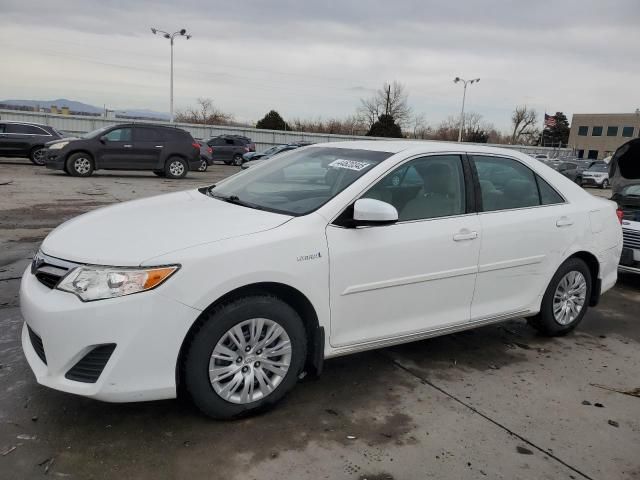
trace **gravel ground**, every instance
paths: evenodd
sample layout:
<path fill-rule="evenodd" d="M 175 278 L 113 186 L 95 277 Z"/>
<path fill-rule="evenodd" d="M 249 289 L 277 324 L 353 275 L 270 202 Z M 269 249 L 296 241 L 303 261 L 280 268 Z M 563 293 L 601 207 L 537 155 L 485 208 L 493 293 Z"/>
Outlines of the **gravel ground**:
<path fill-rule="evenodd" d="M 24 360 L 18 340 L 22 321 L 17 304 L 19 277 L 44 236 L 59 223 L 81 213 L 111 203 L 209 184 L 238 170 L 218 165 L 203 174 L 193 172 L 185 181 L 164 180 L 149 173 L 120 172 L 99 174 L 83 180 L 32 166 L 24 160 L 0 159 L 0 479 L 27 479 L 48 476 L 79 479 L 139 478 L 312 479 L 413 479 L 436 478 L 475 479 L 640 479 L 640 398 L 632 392 L 640 386 L 640 328 L 637 311 L 640 298 L 640 277 L 627 276 L 590 311 L 576 333 L 563 338 L 549 339 L 536 336 L 523 320 L 328 361 L 321 379 L 303 381 L 276 409 L 257 417 L 231 422 L 216 422 L 203 417 L 189 405 L 177 400 L 134 404 L 106 404 L 39 387 Z M 591 193 L 608 196 L 609 192 L 593 189 Z"/>

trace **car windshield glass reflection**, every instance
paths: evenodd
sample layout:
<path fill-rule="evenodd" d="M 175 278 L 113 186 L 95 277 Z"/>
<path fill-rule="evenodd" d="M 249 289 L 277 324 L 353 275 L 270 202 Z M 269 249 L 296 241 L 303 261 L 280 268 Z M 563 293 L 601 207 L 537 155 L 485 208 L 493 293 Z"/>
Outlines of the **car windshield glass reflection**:
<path fill-rule="evenodd" d="M 290 215 L 304 215 L 315 210 L 324 204 L 382 161 L 392 155 L 392 153 L 339 148 L 315 147 L 294 152 L 282 157 L 276 157 L 266 164 L 254 169 L 249 169 L 207 190 L 208 194 L 213 197 L 248 207 L 257 208 Z"/>

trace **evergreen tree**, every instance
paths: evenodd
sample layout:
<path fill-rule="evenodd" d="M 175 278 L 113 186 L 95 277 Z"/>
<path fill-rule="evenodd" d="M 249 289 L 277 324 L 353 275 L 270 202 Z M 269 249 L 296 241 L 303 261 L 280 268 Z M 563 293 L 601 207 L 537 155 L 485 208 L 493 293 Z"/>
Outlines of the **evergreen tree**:
<path fill-rule="evenodd" d="M 378 119 L 376 122 L 375 121 L 366 135 L 369 136 L 383 137 L 398 138 L 403 138 L 401 127 L 395 123 L 394 119 L 391 115 L 383 114 Z"/>
<path fill-rule="evenodd" d="M 539 143 L 541 146 L 558 147 L 562 147 L 567 145 L 570 131 L 569 121 L 563 112 L 556 112 L 555 117 L 555 125 L 551 126 L 545 127 L 541 134 L 541 137 Z"/>
<path fill-rule="evenodd" d="M 279 130 L 291 130 L 287 123 L 283 119 L 277 111 L 271 110 L 260 120 L 256 123 L 256 128 L 260 129 Z"/>

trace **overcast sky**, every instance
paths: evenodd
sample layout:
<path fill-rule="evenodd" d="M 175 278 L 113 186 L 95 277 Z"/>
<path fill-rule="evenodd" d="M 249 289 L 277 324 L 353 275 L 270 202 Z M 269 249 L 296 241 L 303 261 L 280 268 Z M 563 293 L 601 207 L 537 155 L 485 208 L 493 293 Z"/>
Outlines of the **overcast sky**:
<path fill-rule="evenodd" d="M 170 31 L 186 28 L 193 36 L 192 40 L 178 39 L 175 46 L 175 104 L 177 109 L 193 105 L 197 97 L 211 97 L 221 109 L 244 121 L 255 121 L 273 107 L 286 118 L 342 117 L 354 112 L 361 97 L 369 95 L 384 82 L 398 80 L 406 85 L 413 111 L 423 113 L 431 125 L 459 112 L 463 87 L 452 82 L 453 77 L 482 78 L 480 84 L 469 87 L 466 110 L 477 112 L 501 129 L 508 129 L 511 110 L 518 104 L 527 104 L 542 112 L 610 112 L 630 112 L 640 107 L 640 0 L 457 0 L 336 1 L 180 0 L 153 1 L 67 0 L 0 0 L 0 98 L 54 99 L 62 97 L 111 108 L 146 108 L 168 112 L 169 70 L 169 41 L 151 34 L 150 26 Z"/>

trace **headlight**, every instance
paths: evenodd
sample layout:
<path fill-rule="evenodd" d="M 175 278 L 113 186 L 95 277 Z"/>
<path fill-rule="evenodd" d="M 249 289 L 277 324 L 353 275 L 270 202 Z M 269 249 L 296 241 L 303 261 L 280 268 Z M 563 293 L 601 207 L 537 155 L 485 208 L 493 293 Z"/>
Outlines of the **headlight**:
<path fill-rule="evenodd" d="M 53 144 L 48 147 L 51 150 L 56 150 L 61 149 L 66 146 L 69 142 L 67 141 L 63 142 L 61 142 Z"/>
<path fill-rule="evenodd" d="M 89 301 L 112 298 L 141 292 L 153 289 L 161 284 L 180 268 L 177 266 L 156 267 L 141 269 L 117 268 L 112 267 L 82 266 L 71 271 L 60 283 L 56 288 L 60 290 L 72 293 L 79 297 L 82 301 Z"/>

